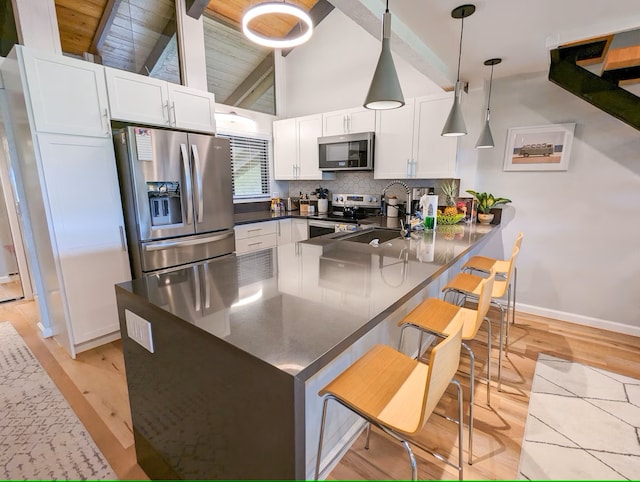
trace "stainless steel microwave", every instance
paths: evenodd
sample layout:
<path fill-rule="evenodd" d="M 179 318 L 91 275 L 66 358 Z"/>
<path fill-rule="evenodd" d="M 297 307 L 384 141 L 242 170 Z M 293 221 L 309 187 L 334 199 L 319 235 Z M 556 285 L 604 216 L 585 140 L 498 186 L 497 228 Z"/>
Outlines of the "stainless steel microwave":
<path fill-rule="evenodd" d="M 373 170 L 375 136 L 374 132 L 359 133 L 321 137 L 318 138 L 319 151 L 319 166 L 320 170 L 331 171 L 356 170 L 364 171 L 369 170 Z"/>

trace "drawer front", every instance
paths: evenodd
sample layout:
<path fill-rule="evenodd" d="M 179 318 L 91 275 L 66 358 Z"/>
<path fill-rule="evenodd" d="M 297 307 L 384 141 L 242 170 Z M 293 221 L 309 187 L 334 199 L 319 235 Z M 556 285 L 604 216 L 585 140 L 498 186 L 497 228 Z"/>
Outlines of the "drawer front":
<path fill-rule="evenodd" d="M 264 235 L 250 237 L 248 238 L 236 239 L 236 253 L 240 254 L 248 252 L 277 246 L 277 237 L 276 233 L 272 233 Z"/>
<path fill-rule="evenodd" d="M 266 235 L 273 234 L 277 234 L 277 221 L 270 221 L 266 222 L 263 222 L 241 225 L 235 227 L 235 234 L 237 240 Z"/>

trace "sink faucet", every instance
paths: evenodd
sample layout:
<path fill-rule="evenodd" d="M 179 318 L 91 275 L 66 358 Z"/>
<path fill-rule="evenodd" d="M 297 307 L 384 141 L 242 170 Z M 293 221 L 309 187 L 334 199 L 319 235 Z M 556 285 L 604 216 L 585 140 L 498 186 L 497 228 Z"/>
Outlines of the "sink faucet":
<path fill-rule="evenodd" d="M 388 188 L 394 185 L 400 185 L 404 187 L 406 192 L 406 206 L 404 214 L 405 214 L 405 223 L 407 227 L 407 236 L 410 236 L 411 230 L 410 224 L 412 204 L 412 194 L 411 190 L 405 182 L 398 180 L 394 180 L 387 184 L 383 190 L 382 193 L 383 202 L 386 204 L 386 192 Z"/>

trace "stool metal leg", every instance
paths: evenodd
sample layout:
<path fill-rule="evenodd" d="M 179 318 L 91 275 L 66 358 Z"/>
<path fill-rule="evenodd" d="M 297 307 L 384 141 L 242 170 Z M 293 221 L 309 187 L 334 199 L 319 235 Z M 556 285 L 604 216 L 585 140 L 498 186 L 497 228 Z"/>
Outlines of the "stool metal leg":
<path fill-rule="evenodd" d="M 371 429 L 371 423 L 368 422 L 367 425 L 366 432 L 365 449 L 368 450 L 369 448 L 370 437 Z"/>
<path fill-rule="evenodd" d="M 487 405 L 490 406 L 491 369 L 491 337 L 492 339 L 491 323 L 489 319 L 485 316 L 485 320 L 487 323 L 487 328 L 488 332 L 487 341 Z"/>
<path fill-rule="evenodd" d="M 515 322 L 516 299 L 517 285 L 517 267 L 514 267 L 513 291 L 513 297 L 512 314 L 511 323 L 514 324 Z"/>
<path fill-rule="evenodd" d="M 458 470 L 459 472 L 459 480 L 463 480 L 463 393 L 461 385 L 457 380 L 453 379 L 451 383 L 455 384 L 457 389 L 458 407 L 458 426 L 459 448 Z"/>
<path fill-rule="evenodd" d="M 469 414 L 469 433 L 468 464 L 472 466 L 473 454 L 473 432 L 474 410 L 474 373 L 475 357 L 473 352 L 468 345 L 462 342 L 462 346 L 466 349 L 469 355 L 470 359 L 470 391 Z"/>
<path fill-rule="evenodd" d="M 417 481 L 418 479 L 417 463 L 413 452 L 408 442 L 404 440 L 401 441 L 401 442 L 403 446 L 409 455 L 411 467 L 412 481 Z"/>
<path fill-rule="evenodd" d="M 321 459 L 321 455 L 322 451 L 324 434 L 325 424 L 327 409 L 328 400 L 333 397 L 327 397 L 324 401 L 323 406 L 323 410 L 321 422 L 319 442 L 318 449 L 316 465 L 315 476 L 314 480 L 318 480 L 319 476 Z"/>

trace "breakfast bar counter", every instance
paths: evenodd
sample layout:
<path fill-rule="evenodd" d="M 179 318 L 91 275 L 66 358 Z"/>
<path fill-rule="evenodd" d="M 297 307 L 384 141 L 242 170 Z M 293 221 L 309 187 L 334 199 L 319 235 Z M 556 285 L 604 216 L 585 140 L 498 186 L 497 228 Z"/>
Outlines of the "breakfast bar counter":
<path fill-rule="evenodd" d="M 464 261 L 492 239 L 500 226 L 469 225 L 444 226 L 432 233 L 413 234 L 411 238 L 401 238 L 397 231 L 367 230 L 318 238 L 241 255 L 234 255 L 117 285 L 116 290 L 138 462 L 151 478 L 304 479 L 313 476 L 321 406 L 318 390 L 376 343 L 397 344 L 399 332 L 395 323 L 426 296 L 436 296 L 451 273 L 455 274 Z M 327 429 L 327 461 L 339 454 L 357 434 L 363 425 L 349 413 L 336 413 Z"/>

